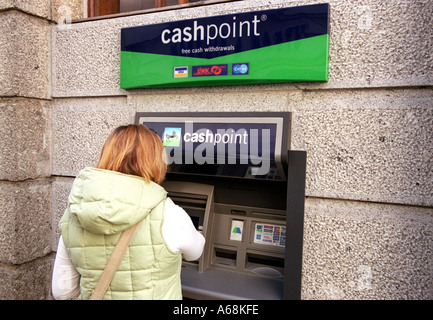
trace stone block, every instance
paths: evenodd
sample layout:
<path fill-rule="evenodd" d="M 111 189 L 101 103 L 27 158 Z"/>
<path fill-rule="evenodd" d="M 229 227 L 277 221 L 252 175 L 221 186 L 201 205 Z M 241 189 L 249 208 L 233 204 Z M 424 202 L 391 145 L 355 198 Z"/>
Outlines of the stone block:
<path fill-rule="evenodd" d="M 52 227 L 53 231 L 52 238 L 52 250 L 55 251 L 57 250 L 58 241 L 60 236 L 60 232 L 58 226 L 59 221 L 63 215 L 67 205 L 68 198 L 74 179 L 70 178 L 57 177 L 52 184 L 52 208 L 51 206 L 52 214 Z"/>
<path fill-rule="evenodd" d="M 18 11 L 12 10 L 10 11 L 0 12 L 0 42 L 2 45 L 0 47 L 0 96 L 11 96 L 30 97 L 44 99 L 49 99 L 51 96 L 51 70 L 50 25 L 48 21 Z"/>
<path fill-rule="evenodd" d="M 50 0 L 3 0 L 0 4 L 0 10 L 5 9 L 17 9 L 42 18 L 49 19 L 51 18 Z"/>
<path fill-rule="evenodd" d="M 48 74 L 50 69 L 49 52 L 49 28 L 47 22 L 15 11 L 11 11 L 0 14 L 0 19 L 1 29 L 6 31 L 1 33 L 0 38 L 0 42 L 6 44 L 0 47 L 0 55 L 3 66 L 0 70 L 1 87 L 0 94 L 6 96 L 21 96 L 41 98 L 46 98 L 50 97 L 49 78 Z"/>
<path fill-rule="evenodd" d="M 0 134 L 2 138 L 2 142 L 0 145 L 0 180 L 6 180 L 15 181 L 50 176 L 51 172 L 51 164 L 50 160 L 51 148 L 50 120 L 51 115 L 49 103 L 42 100 L 18 99 L 0 99 Z"/>
<path fill-rule="evenodd" d="M 407 1 L 379 1 L 362 4 L 357 1 L 331 0 L 329 79 L 329 83 L 303 83 L 282 85 L 278 87 L 331 88 L 433 85 L 433 58 L 431 54 L 433 46 L 433 31 L 431 27 L 433 20 L 433 3 L 428 0 L 421 0 L 414 3 Z M 201 6 L 175 11 L 168 11 L 72 24 L 70 28 L 64 29 L 53 27 L 53 97 L 109 95 L 125 95 L 125 90 L 120 90 L 120 29 L 126 27 L 211 16 L 269 9 L 307 4 L 322 3 L 318 0 L 298 1 L 272 0 L 274 1 L 240 1 L 209 6 Z M 178 89 L 182 92 L 188 89 Z"/>
<path fill-rule="evenodd" d="M 0 265 L 0 300 L 44 300 L 52 298 L 51 291 L 51 280 L 53 260 L 53 255 L 50 254 L 42 258 L 17 266 L 10 266 Z"/>
<path fill-rule="evenodd" d="M 329 70 L 330 80 L 327 86 L 336 88 L 365 87 L 431 85 L 433 81 L 433 57 L 431 53 L 433 46 L 433 30 L 430 26 L 433 22 L 433 4 L 430 0 L 410 1 L 393 0 L 389 1 L 370 1 L 366 2 L 337 0 L 339 1 L 330 1 L 330 49 Z"/>
<path fill-rule="evenodd" d="M 307 198 L 305 208 L 302 299 L 335 299 L 356 300 L 360 299 L 375 300 L 418 300 L 422 299 L 429 300 L 433 298 L 433 280 L 432 276 L 433 264 L 433 209 L 427 208 L 323 199 Z"/>
<path fill-rule="evenodd" d="M 6 264 L 21 264 L 46 255 L 51 252 L 51 182 L 48 180 L 34 180 L 23 182 L 0 182 L 0 262 Z"/>
<path fill-rule="evenodd" d="M 307 150 L 307 176 L 306 187 L 308 196 L 406 204 L 425 206 L 433 206 L 433 139 L 433 108 L 432 89 L 399 90 L 395 89 L 382 90 L 312 91 L 304 91 L 302 101 L 289 102 L 289 109 L 293 111 L 292 132 L 292 150 Z"/>
<path fill-rule="evenodd" d="M 293 101 L 302 97 L 301 91 L 293 91 L 289 92 L 279 91 L 262 91 L 260 92 L 231 87 L 225 88 L 198 88 L 182 93 L 175 89 L 169 89 L 169 94 L 159 94 L 155 91 L 151 91 L 146 93 L 142 91 L 136 91 L 137 94 L 128 95 L 128 103 L 139 112 L 204 112 L 221 112 L 242 111 L 246 112 L 255 111 L 259 112 L 280 111 L 286 111 L 289 99 Z"/>
<path fill-rule="evenodd" d="M 125 97 L 112 97 L 114 98 L 72 99 L 56 99 L 53 103 L 52 131 L 53 147 L 52 169 L 54 175 L 67 176 L 76 176 L 80 170 L 87 166 L 95 166 L 102 146 L 108 136 L 116 126 L 134 123 L 135 111 L 127 105 Z"/>

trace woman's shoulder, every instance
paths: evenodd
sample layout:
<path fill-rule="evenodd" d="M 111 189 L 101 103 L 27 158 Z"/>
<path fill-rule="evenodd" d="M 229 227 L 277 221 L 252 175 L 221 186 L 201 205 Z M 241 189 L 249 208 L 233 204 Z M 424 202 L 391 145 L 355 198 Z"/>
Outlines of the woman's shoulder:
<path fill-rule="evenodd" d="M 165 209 L 167 213 L 167 211 L 174 212 L 179 212 L 184 211 L 183 208 L 175 204 L 171 198 L 167 197 L 165 201 Z"/>
<path fill-rule="evenodd" d="M 167 197 L 166 201 L 165 202 L 165 216 L 174 219 L 186 219 L 186 218 L 190 219 L 189 216 L 183 208 L 177 205 L 173 202 L 171 198 Z"/>

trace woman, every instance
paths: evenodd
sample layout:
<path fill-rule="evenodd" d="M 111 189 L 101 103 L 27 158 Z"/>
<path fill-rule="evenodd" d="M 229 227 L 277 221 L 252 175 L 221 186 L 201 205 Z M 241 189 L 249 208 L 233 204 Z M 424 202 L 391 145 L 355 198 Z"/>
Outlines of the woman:
<path fill-rule="evenodd" d="M 54 299 L 70 299 L 78 296 L 79 299 L 89 299 L 112 251 L 122 231 L 141 222 L 103 299 L 182 299 L 180 275 L 182 256 L 187 260 L 196 260 L 201 256 L 204 245 L 204 238 L 194 227 L 187 213 L 167 198 L 166 191 L 159 185 L 165 177 L 167 166 L 164 160 L 165 151 L 160 138 L 153 132 L 143 125 L 129 125 L 116 128 L 107 139 L 101 151 L 96 168 L 84 168 L 75 179 L 69 196 L 67 208 L 59 224 L 61 233 L 53 272 L 52 289 Z"/>

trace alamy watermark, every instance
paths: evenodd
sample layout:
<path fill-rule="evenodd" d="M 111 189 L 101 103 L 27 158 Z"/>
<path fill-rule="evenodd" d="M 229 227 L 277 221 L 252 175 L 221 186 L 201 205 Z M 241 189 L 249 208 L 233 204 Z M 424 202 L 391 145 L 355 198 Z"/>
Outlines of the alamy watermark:
<path fill-rule="evenodd" d="M 163 134 L 162 139 L 167 153 L 165 159 L 167 164 L 240 164 L 252 164 L 251 175 L 264 175 L 269 174 L 271 158 L 271 134 L 270 129 L 236 129 L 217 129 L 215 132 L 207 128 L 201 128 L 195 131 L 193 121 L 185 122 L 184 133 L 181 128 L 175 127 L 166 127 Z"/>

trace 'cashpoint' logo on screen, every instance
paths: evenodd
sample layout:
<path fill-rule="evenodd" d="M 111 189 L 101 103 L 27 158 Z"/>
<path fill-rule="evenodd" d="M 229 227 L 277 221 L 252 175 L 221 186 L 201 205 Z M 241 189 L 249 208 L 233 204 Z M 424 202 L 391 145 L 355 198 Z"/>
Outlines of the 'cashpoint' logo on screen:
<path fill-rule="evenodd" d="M 176 147 L 180 146 L 181 140 L 181 128 L 165 128 L 163 136 L 163 145 L 166 146 L 171 146 Z"/>
<path fill-rule="evenodd" d="M 199 124 L 194 130 L 194 125 L 192 121 L 187 121 L 184 128 L 165 127 L 162 138 L 167 158 L 167 164 L 194 164 L 198 165 L 207 164 L 239 164 L 248 166 L 247 176 L 267 175 L 276 170 L 270 170 L 271 148 L 271 130 L 268 128 L 249 128 L 249 130 L 238 126 L 234 129 L 229 127 L 222 128 L 218 128 L 218 124 L 206 124 L 205 128 L 203 124 Z"/>

